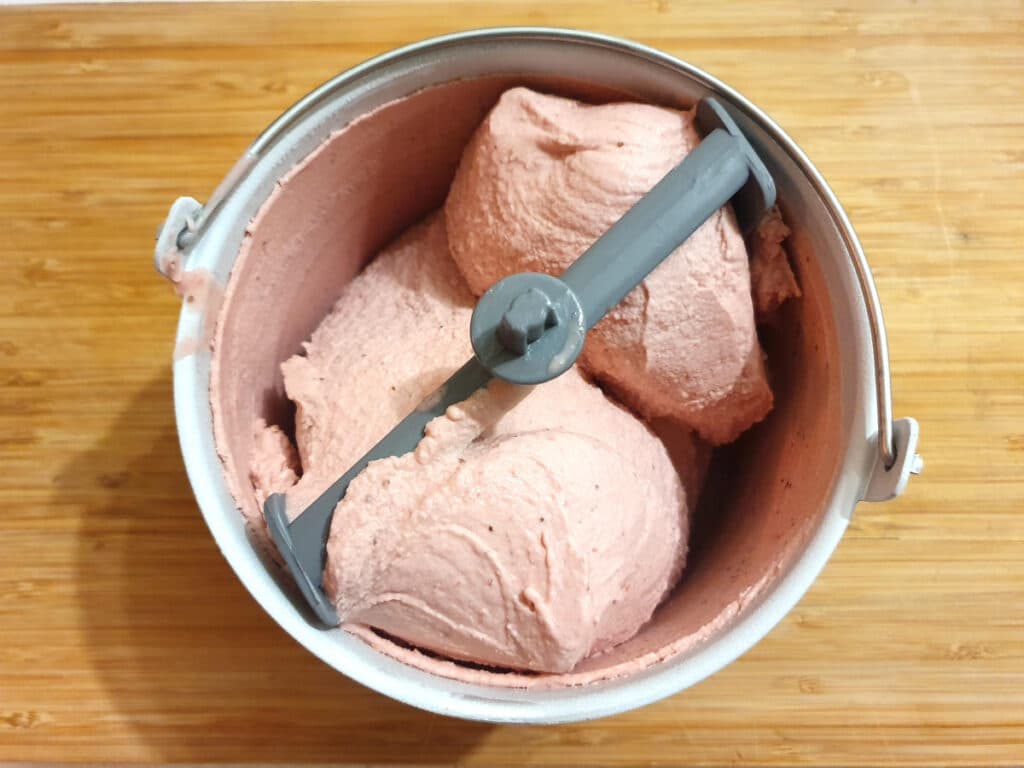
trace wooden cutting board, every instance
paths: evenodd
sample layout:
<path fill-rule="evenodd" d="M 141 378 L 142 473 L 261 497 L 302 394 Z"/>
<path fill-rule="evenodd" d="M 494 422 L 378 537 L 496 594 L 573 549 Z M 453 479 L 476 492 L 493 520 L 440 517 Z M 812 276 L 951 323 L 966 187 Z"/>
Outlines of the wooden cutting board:
<path fill-rule="evenodd" d="M 704 4 L 666 1 L 608 3 L 506 2 L 373 2 L 297 5 L 117 5 L 2 9 L 0 23 L 0 760 L 575 764 L 1007 764 L 1024 762 L 1024 11 L 1020 2 L 913 2 Z M 887 318 L 898 414 L 920 419 L 926 470 L 895 503 L 860 506 L 848 535 L 814 587 L 781 625 L 745 657 L 692 690 L 634 713 L 576 726 L 513 728 L 464 723 L 420 713 L 348 682 L 296 645 L 256 606 L 221 558 L 205 529 L 182 471 L 171 405 L 170 362 L 179 301 L 150 265 L 154 231 L 178 194 L 205 198 L 259 130 L 314 85 L 376 53 L 441 32 L 501 24 L 561 25 L 619 34 L 662 48 L 722 77 L 766 110 L 808 151 L 849 211 L 874 269 Z"/>

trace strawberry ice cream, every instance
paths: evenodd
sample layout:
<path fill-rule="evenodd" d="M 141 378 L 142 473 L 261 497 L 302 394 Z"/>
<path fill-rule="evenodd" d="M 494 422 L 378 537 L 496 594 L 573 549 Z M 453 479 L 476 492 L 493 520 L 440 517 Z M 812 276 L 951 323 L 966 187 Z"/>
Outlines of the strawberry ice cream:
<path fill-rule="evenodd" d="M 772 398 L 756 333 L 753 290 L 760 316 L 798 292 L 780 243 L 788 231 L 776 214 L 757 237 L 754 288 L 746 248 L 728 208 L 718 211 L 591 332 L 578 368 L 535 388 L 518 387 L 497 381 L 432 422 L 414 453 L 374 462 L 353 481 L 333 517 L 323 584 L 348 630 L 375 630 L 451 659 L 522 670 L 562 673 L 636 635 L 680 577 L 686 560 L 689 514 L 698 497 L 710 449 L 691 429 L 713 445 L 731 441 L 771 410 Z M 472 355 L 468 328 L 476 296 L 510 273 L 529 270 L 558 274 L 699 142 L 690 113 L 635 104 L 594 107 L 517 88 L 503 95 L 466 149 L 444 209 L 407 231 L 351 281 L 302 350 L 282 364 L 285 390 L 296 409 L 294 444 L 280 427 L 258 420 L 249 472 L 260 505 L 269 493 L 284 492 L 293 518 Z M 249 507 L 249 524 L 263 532 L 263 520 Z M 598 382 L 621 399 L 612 401 Z"/>
<path fill-rule="evenodd" d="M 465 152 L 445 208 L 451 252 L 471 290 L 478 295 L 509 274 L 526 271 L 560 274 L 700 142 L 691 113 L 638 104 L 589 105 L 516 87 L 506 92 L 478 130 Z M 667 417 L 692 428 L 713 444 L 728 443 L 767 414 L 773 402 L 756 333 L 747 250 L 729 207 L 713 215 L 590 332 L 581 359 L 581 366 L 614 389 L 626 403 L 648 418 Z"/>
<path fill-rule="evenodd" d="M 345 623 L 373 627 L 446 656 L 494 665 L 542 671 L 567 672 L 587 656 L 628 639 L 649 617 L 681 572 L 686 553 L 687 509 L 683 488 L 664 445 L 641 423 L 573 370 L 532 390 L 497 382 L 433 422 L 414 453 L 373 463 L 351 484 L 332 521 L 325 585 Z M 290 514 L 297 514 L 471 355 L 468 326 L 474 302 L 448 254 L 443 217 L 433 216 L 384 251 L 352 282 L 300 354 L 283 363 L 286 391 L 296 405 L 297 456 L 279 428 L 259 424 L 252 476 L 259 497 L 287 490 Z"/>

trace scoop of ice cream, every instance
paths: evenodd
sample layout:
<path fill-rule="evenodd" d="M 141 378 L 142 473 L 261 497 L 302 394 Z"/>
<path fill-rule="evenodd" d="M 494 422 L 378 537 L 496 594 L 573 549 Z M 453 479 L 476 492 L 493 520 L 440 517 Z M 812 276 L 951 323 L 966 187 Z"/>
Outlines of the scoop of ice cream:
<path fill-rule="evenodd" d="M 493 665 L 552 672 L 568 672 L 583 658 L 627 640 L 646 622 L 681 572 L 685 552 L 686 516 L 682 489 L 663 447 L 636 419 L 613 405 L 573 370 L 517 401 L 522 391 L 499 381 L 433 422 L 415 453 L 374 463 L 354 481 L 336 512 L 328 546 L 327 588 L 346 620 L 375 627 L 417 645 L 453 657 Z M 574 402 L 573 414 L 561 414 L 559 404 Z"/>
<path fill-rule="evenodd" d="M 330 313 L 304 344 L 304 354 L 293 356 L 281 365 L 286 393 L 296 407 L 296 443 L 303 476 L 289 493 L 289 514 L 296 515 L 473 354 L 467 331 L 474 301 L 449 257 L 443 220 L 436 215 L 406 232 L 348 285 Z"/>
<path fill-rule="evenodd" d="M 495 383 L 431 423 L 416 452 L 373 463 L 354 480 L 334 516 L 327 551 L 326 588 L 348 624 L 374 627 L 410 643 L 452 657 L 486 664 L 553 672 L 568 671 L 583 658 L 632 637 L 679 578 L 686 552 L 687 510 L 684 490 L 665 447 L 643 424 L 573 370 L 533 390 Z M 293 517 L 471 355 L 468 328 L 473 299 L 448 256 L 443 217 L 436 216 L 410 230 L 351 283 L 300 354 L 283 364 L 286 393 L 296 404 L 297 458 L 281 430 L 259 423 L 252 474 L 258 497 L 286 490 Z"/>
<path fill-rule="evenodd" d="M 475 134 L 462 159 L 444 210 L 451 253 L 472 291 L 478 295 L 507 275 L 525 270 L 559 274 L 700 142 L 691 113 L 638 104 L 589 105 L 520 88 L 506 92 Z M 615 390 L 631 406 L 649 418 L 666 417 L 693 428 L 714 444 L 729 442 L 768 413 L 773 403 L 756 334 L 747 251 L 728 206 L 716 212 L 591 331 L 579 363 Z"/>

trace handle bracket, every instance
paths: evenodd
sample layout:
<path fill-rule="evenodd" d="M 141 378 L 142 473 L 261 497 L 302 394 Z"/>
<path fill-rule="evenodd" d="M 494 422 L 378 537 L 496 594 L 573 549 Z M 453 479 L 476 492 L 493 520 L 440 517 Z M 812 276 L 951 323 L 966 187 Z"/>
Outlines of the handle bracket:
<path fill-rule="evenodd" d="M 890 500 L 900 495 L 905 489 L 911 474 L 920 474 L 923 469 L 923 460 L 916 452 L 919 435 L 919 425 L 914 418 L 904 418 L 893 421 L 893 448 L 895 452 L 893 463 L 888 467 L 884 455 L 881 451 L 876 459 L 868 486 L 863 497 L 863 501 L 878 502 Z"/>
<path fill-rule="evenodd" d="M 184 270 L 185 246 L 181 239 L 189 233 L 197 231 L 204 207 L 193 197 L 180 197 L 172 204 L 165 222 L 158 231 L 154 255 L 154 263 L 157 271 L 172 282 L 176 282 Z"/>

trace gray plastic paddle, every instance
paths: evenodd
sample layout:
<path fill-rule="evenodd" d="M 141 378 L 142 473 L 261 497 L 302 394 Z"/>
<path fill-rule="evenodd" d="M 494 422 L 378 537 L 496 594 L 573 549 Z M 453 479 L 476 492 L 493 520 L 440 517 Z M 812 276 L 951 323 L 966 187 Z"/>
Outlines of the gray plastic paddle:
<path fill-rule="evenodd" d="M 465 399 L 495 376 L 519 384 L 537 384 L 554 378 L 572 366 L 581 351 L 586 333 L 708 218 L 731 199 L 741 228 L 749 231 L 776 199 L 772 176 L 728 114 L 713 98 L 699 102 L 695 118 L 704 140 L 566 270 L 560 278 L 538 273 L 518 273 L 499 282 L 480 298 L 472 316 L 470 332 L 475 355 L 397 425 L 292 522 L 287 519 L 285 495 L 273 494 L 266 501 L 263 512 L 272 538 L 304 596 L 320 620 L 329 627 L 339 625 L 339 617 L 322 587 L 327 541 L 334 511 L 352 481 L 371 461 L 412 452 L 422 438 L 426 424 Z"/>

